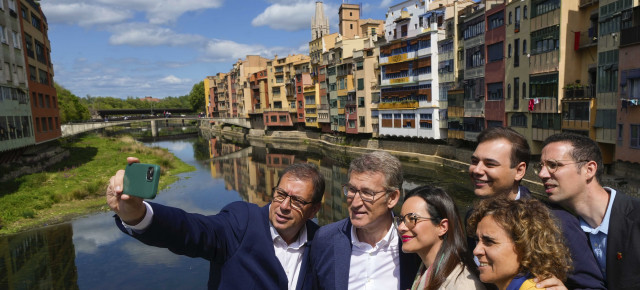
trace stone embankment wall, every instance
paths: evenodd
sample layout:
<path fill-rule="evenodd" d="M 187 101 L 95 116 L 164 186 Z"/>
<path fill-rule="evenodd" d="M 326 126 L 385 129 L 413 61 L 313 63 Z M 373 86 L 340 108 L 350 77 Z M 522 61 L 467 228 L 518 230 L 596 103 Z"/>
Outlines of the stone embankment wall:
<path fill-rule="evenodd" d="M 445 144 L 435 144 L 419 140 L 413 141 L 400 141 L 376 139 L 349 140 L 342 136 L 337 136 L 315 132 L 289 131 L 269 131 L 253 129 L 247 131 L 247 129 L 227 127 L 222 128 L 205 125 L 200 128 L 209 131 L 216 135 L 220 134 L 237 142 L 245 142 L 255 146 L 263 147 L 267 144 L 277 144 L 282 149 L 304 150 L 304 146 L 314 144 L 322 147 L 327 150 L 349 155 L 353 157 L 373 150 L 386 150 L 404 161 L 425 162 L 434 163 L 464 171 L 468 169 L 473 151 L 465 148 L 459 148 Z M 640 175 L 637 164 L 616 164 L 613 169 L 616 175 L 604 175 L 602 184 L 640 198 Z M 534 192 L 543 193 L 544 189 L 537 175 L 529 168 L 522 183 Z"/>
<path fill-rule="evenodd" d="M 0 182 L 4 182 L 18 177 L 24 175 L 40 172 L 57 163 L 70 156 L 70 152 L 56 144 L 54 145 L 38 145 L 31 148 L 15 161 L 9 164 L 3 164 L 0 168 L 4 173 L 0 178 Z"/>

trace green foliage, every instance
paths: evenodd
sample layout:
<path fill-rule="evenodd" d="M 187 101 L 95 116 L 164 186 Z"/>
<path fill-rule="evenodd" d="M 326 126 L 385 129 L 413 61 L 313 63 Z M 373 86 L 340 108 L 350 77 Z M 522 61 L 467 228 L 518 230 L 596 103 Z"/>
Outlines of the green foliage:
<path fill-rule="evenodd" d="M 85 104 L 82 103 L 79 97 L 73 94 L 68 90 L 60 85 L 54 82 L 58 97 L 58 103 L 60 110 L 60 118 L 61 123 L 67 123 L 71 121 L 78 121 L 89 120 L 90 116 L 88 108 Z"/>
<path fill-rule="evenodd" d="M 204 81 L 201 81 L 193 86 L 191 91 L 189 94 L 189 101 L 192 109 L 196 112 L 201 112 L 205 110 L 205 98 L 204 85 Z"/>

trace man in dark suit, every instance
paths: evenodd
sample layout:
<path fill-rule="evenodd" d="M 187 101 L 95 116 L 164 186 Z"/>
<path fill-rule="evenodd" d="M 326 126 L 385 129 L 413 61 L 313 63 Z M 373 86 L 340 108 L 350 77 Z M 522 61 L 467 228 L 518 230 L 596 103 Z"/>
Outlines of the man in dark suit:
<path fill-rule="evenodd" d="M 606 281 L 607 289 L 640 289 L 640 200 L 626 195 L 611 188 L 601 186 L 603 171 L 602 154 L 596 142 L 585 136 L 568 133 L 559 133 L 549 137 L 544 141 L 540 164 L 535 167 L 543 183 L 549 199 L 574 211 L 579 217 L 582 230 L 587 234 L 593 254 Z"/>
<path fill-rule="evenodd" d="M 349 182 L 342 187 L 346 198 L 350 217 L 322 227 L 317 232 L 311 252 L 311 257 L 316 289 L 410 289 L 420 262 L 418 255 L 402 253 L 397 231 L 392 221 L 392 210 L 399 200 L 403 181 L 401 164 L 398 159 L 383 151 L 377 151 L 360 156 L 353 160 L 348 171 Z"/>
<path fill-rule="evenodd" d="M 469 172 L 474 188 L 474 194 L 480 198 L 503 195 L 511 199 L 532 198 L 529 189 L 519 184 L 525 175 L 530 159 L 530 148 L 525 137 L 514 130 L 506 127 L 492 127 L 484 130 L 477 137 L 478 144 L 472 156 L 469 168 Z M 589 255 L 590 250 L 588 241 L 582 232 L 578 219 L 574 215 L 557 206 L 549 206 L 552 213 L 558 221 L 567 245 L 570 250 L 573 261 L 573 269 L 569 274 L 565 285 L 570 289 L 604 289 L 604 280 L 598 269 L 597 264 L 593 256 Z M 539 282 L 541 287 L 551 287 L 561 282 L 554 278 Z M 469 251 L 473 251 L 476 244 L 474 239 L 468 238 Z M 467 214 L 469 216 L 471 209 Z"/>
<path fill-rule="evenodd" d="M 111 178 L 107 193 L 107 202 L 116 215 L 116 224 L 121 230 L 148 245 L 167 248 L 177 254 L 204 258 L 210 261 L 209 289 L 310 289 L 312 281 L 309 260 L 309 248 L 318 226 L 310 220 L 319 210 L 325 185 L 323 176 L 319 173 L 317 167 L 311 164 L 295 164 L 285 168 L 277 185 L 273 190 L 273 202 L 261 208 L 254 204 L 243 202 L 235 202 L 228 205 L 215 215 L 207 216 L 186 212 L 182 210 L 149 202 L 144 202 L 139 198 L 122 193 L 123 169 Z M 137 158 L 127 158 L 128 163 L 138 162 Z"/>

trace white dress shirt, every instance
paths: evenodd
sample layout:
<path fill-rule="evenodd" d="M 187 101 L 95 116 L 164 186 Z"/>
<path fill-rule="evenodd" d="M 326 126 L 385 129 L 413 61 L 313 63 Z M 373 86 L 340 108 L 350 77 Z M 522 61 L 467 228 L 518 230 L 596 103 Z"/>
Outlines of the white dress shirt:
<path fill-rule="evenodd" d="M 400 283 L 400 266 L 399 255 L 398 234 L 392 223 L 385 237 L 381 240 L 373 247 L 367 243 L 359 241 L 357 236 L 355 227 L 352 226 L 351 232 L 352 248 L 349 273 L 349 289 L 399 289 Z"/>
<path fill-rule="evenodd" d="M 269 221 L 270 230 L 276 256 L 280 262 L 287 276 L 289 283 L 288 289 L 296 289 L 298 279 L 302 261 L 303 254 L 307 241 L 307 234 L 306 225 L 299 231 L 298 239 L 289 245 L 282 238 L 270 222 Z"/>

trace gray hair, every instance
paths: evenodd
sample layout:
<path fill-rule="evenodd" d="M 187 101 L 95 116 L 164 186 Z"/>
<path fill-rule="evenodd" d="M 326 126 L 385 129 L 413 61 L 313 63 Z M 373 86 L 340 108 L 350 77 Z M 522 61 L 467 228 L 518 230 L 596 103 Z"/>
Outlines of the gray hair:
<path fill-rule="evenodd" d="M 364 154 L 353 160 L 350 165 L 348 172 L 348 177 L 350 177 L 352 173 L 377 172 L 382 173 L 385 177 L 384 184 L 385 182 L 385 189 L 390 190 L 398 190 L 402 191 L 403 177 L 402 165 L 400 161 L 389 153 L 385 151 L 376 151 Z"/>

